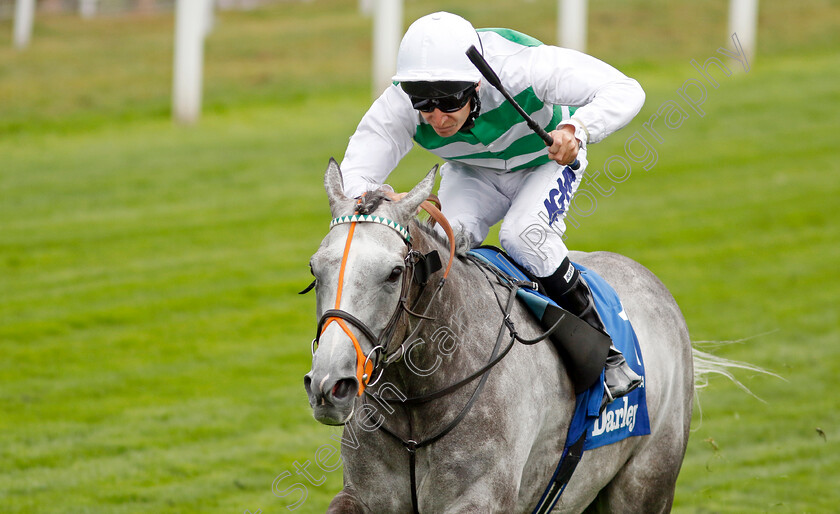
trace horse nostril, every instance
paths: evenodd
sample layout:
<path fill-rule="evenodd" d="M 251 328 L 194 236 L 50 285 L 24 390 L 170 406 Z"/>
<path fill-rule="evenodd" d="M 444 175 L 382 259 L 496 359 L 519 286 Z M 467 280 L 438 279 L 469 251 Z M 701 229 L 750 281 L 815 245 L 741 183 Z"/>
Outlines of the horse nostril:
<path fill-rule="evenodd" d="M 304 380 L 304 386 L 306 391 L 308 395 L 311 394 L 311 384 L 312 380 L 310 376 L 309 375 L 305 375 Z"/>
<path fill-rule="evenodd" d="M 338 381 L 333 387 L 331 391 L 332 396 L 336 399 L 342 400 L 354 393 L 357 388 L 357 383 L 355 379 L 346 378 Z"/>

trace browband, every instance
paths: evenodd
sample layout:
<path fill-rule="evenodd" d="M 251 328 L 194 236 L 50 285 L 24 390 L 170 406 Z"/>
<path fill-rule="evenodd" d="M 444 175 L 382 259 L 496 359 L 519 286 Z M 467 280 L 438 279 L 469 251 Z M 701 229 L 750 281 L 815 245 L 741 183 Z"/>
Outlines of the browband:
<path fill-rule="evenodd" d="M 372 215 L 355 214 L 353 215 L 341 216 L 333 219 L 330 224 L 330 229 L 339 224 L 359 222 L 371 222 L 381 224 L 389 227 L 397 231 L 407 243 L 411 243 L 411 237 L 408 230 L 406 228 L 392 220 L 380 216 Z"/>

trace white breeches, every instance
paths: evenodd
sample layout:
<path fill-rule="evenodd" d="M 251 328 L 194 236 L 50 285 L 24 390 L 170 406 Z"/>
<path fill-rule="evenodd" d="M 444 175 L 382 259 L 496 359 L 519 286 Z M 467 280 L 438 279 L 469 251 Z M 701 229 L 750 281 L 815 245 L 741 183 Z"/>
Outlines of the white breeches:
<path fill-rule="evenodd" d="M 439 192 L 443 213 L 455 228 L 459 227 L 470 235 L 474 246 L 481 244 L 488 234 L 490 228 L 504 218 L 499 235 L 501 245 L 510 256 L 538 277 L 550 276 L 569 253 L 562 237 L 566 227 L 563 219 L 580 182 L 587 163 L 585 149 L 581 149 L 578 156 L 581 166 L 575 171 L 552 162 L 537 167 L 515 172 L 508 172 L 448 161 L 441 168 L 442 179 Z"/>

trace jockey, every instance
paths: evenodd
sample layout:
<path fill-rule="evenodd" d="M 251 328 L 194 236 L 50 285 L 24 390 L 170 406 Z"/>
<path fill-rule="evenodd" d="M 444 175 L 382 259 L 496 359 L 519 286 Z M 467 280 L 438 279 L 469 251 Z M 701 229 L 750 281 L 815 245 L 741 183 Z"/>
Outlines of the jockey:
<path fill-rule="evenodd" d="M 605 333 L 605 327 L 594 306 L 592 294 L 582 275 L 570 262 L 563 238 L 565 214 L 586 168 L 586 148 L 626 125 L 640 111 L 645 95 L 639 84 L 604 62 L 574 50 L 545 45 L 531 37 L 509 29 L 475 29 L 466 19 L 441 11 L 420 18 L 409 27 L 400 44 L 394 82 L 370 107 L 350 140 L 341 166 L 346 194 L 351 197 L 382 188 L 389 174 L 411 149 L 414 142 L 445 160 L 439 191 L 443 212 L 453 227 L 459 226 L 476 247 L 483 242 L 491 227 L 504 218 L 498 238 L 509 255 L 541 280 L 549 296 L 565 309 Z M 481 83 L 481 75 L 464 53 L 473 44 L 499 76 L 506 89 L 529 114 L 549 132 L 555 142 L 549 149 L 494 87 Z M 605 371 L 607 402 L 624 395 L 642 382 L 613 344 L 608 354 Z M 576 171 L 567 165 L 577 158 L 581 165 Z"/>

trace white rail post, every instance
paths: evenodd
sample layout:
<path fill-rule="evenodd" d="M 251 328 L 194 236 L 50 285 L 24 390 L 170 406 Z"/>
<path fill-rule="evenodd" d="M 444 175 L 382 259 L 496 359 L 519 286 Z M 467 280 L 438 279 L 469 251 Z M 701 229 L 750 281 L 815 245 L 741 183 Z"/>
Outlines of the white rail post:
<path fill-rule="evenodd" d="M 200 118 L 202 95 L 203 60 L 203 42 L 206 28 L 207 0 L 176 0 L 175 42 L 173 72 L 173 114 L 178 123 L 189 124 L 195 123 Z"/>
<path fill-rule="evenodd" d="M 215 27 L 216 19 L 216 0 L 205 0 L 205 14 L 204 21 L 205 19 L 204 36 L 206 37 L 212 32 Z"/>
<path fill-rule="evenodd" d="M 577 50 L 582 52 L 586 51 L 587 29 L 587 0 L 558 0 L 558 20 L 557 27 L 560 46 Z"/>
<path fill-rule="evenodd" d="M 373 49 L 372 94 L 374 98 L 378 97 L 389 85 L 396 69 L 396 61 L 398 49 L 402 34 L 403 0 L 376 0 L 374 7 L 373 34 Z"/>
<path fill-rule="evenodd" d="M 756 47 L 758 15 L 758 6 L 759 0 L 730 0 L 729 21 L 729 32 L 727 36 L 731 38 L 733 33 L 737 34 L 737 38 L 746 55 L 751 63 L 755 55 Z"/>
<path fill-rule="evenodd" d="M 18 49 L 25 49 L 30 43 L 34 23 L 35 5 L 35 0 L 16 0 L 14 18 L 14 26 L 13 30 L 14 34 L 14 47 Z"/>
<path fill-rule="evenodd" d="M 79 13 L 81 17 L 85 19 L 89 19 L 95 17 L 97 10 L 97 0 L 79 0 Z"/>

